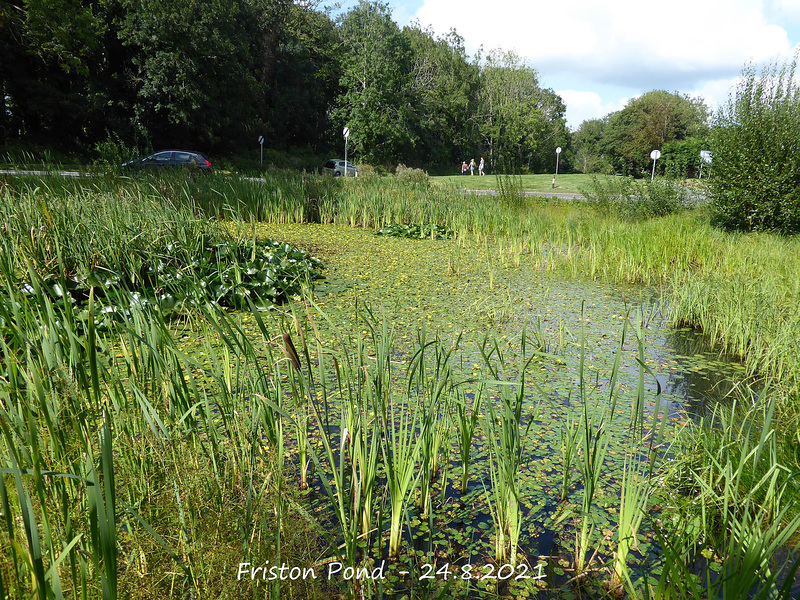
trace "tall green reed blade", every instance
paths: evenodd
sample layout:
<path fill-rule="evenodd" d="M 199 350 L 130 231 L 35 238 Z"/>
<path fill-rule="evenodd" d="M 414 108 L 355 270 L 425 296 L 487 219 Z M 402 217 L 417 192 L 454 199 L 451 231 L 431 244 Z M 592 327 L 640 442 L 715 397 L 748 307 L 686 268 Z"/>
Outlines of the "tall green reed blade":
<path fill-rule="evenodd" d="M 441 417 L 449 411 L 446 405 L 443 409 L 442 404 L 447 402 L 451 385 L 451 368 L 449 363 L 454 345 L 444 347 L 438 337 L 430 342 L 426 340 L 424 327 L 418 333 L 417 348 L 410 362 L 408 372 L 408 394 L 411 399 L 413 389 L 422 406 L 422 422 L 419 436 L 421 441 L 420 456 L 420 472 L 419 479 L 420 485 L 418 506 L 422 517 L 427 517 L 430 509 L 432 483 L 438 475 L 439 465 L 439 456 L 445 434 L 446 423 Z M 431 364 L 432 372 L 428 373 L 429 365 L 425 358 L 425 351 L 429 348 L 433 349 L 434 360 Z"/>
<path fill-rule="evenodd" d="M 104 412 L 103 427 L 100 437 L 100 463 L 103 477 L 101 482 L 94 464 L 95 458 L 91 443 L 86 445 L 87 456 L 85 464 L 87 479 L 93 483 L 87 497 L 92 546 L 92 553 L 95 563 L 101 574 L 102 591 L 104 600 L 115 600 L 117 596 L 117 559 L 116 520 L 116 502 L 113 459 L 112 438 L 108 414 Z M 87 438 L 91 439 L 88 431 Z"/>
<path fill-rule="evenodd" d="M 623 586 L 633 598 L 636 594 L 627 562 L 631 550 L 637 547 L 637 538 L 639 529 L 646 514 L 650 496 L 653 490 L 646 462 L 637 457 L 638 451 L 634 448 L 631 454 L 626 454 L 624 461 L 620 493 L 619 518 L 616 536 L 617 540 L 609 586 L 609 593 L 615 597 L 622 597 Z"/>
<path fill-rule="evenodd" d="M 462 496 L 466 494 L 469 478 L 469 468 L 474 436 L 479 416 L 484 386 L 480 385 L 474 396 L 471 411 L 467 404 L 467 392 L 463 392 L 452 404 L 456 411 L 456 422 L 458 426 L 458 433 L 457 440 L 461 462 L 461 484 L 460 489 Z"/>
<path fill-rule="evenodd" d="M 364 339 L 360 335 L 356 341 L 356 362 L 354 363 L 342 339 L 336 334 L 338 346 L 342 350 L 337 353 L 323 351 L 319 339 L 317 343 L 318 369 L 322 404 L 314 403 L 314 409 L 321 434 L 330 440 L 328 388 L 324 383 L 328 377 L 327 356 L 332 356 L 337 391 L 340 398 L 340 421 L 341 451 L 349 449 L 351 455 L 350 484 L 350 501 L 353 521 L 361 523 L 359 539 L 368 541 L 373 533 L 374 497 L 383 442 L 380 420 L 373 408 L 380 403 L 376 398 L 382 388 L 374 385 L 374 381 L 383 382 L 382 378 L 375 379 L 366 377 L 370 362 Z M 335 332 L 335 327 L 329 317 L 312 301 L 308 301 Z M 342 476 L 340 485 L 347 485 L 347 479 Z M 309 313 L 309 321 L 314 326 L 314 321 Z M 373 334 L 373 345 L 377 341 Z M 329 440 L 328 446 L 335 447 Z"/>
<path fill-rule="evenodd" d="M 402 518 L 410 495 L 416 484 L 419 474 L 417 464 L 421 449 L 421 441 L 418 432 L 422 425 L 419 406 L 415 403 L 412 407 L 406 402 L 392 402 L 388 395 L 374 398 L 374 410 L 379 416 L 379 424 L 383 443 L 381 447 L 383 468 L 391 507 L 390 516 L 390 530 L 389 557 L 396 560 L 399 556 L 402 539 Z M 383 346 L 387 351 L 389 346 Z"/>
<path fill-rule="evenodd" d="M 586 557 L 590 549 L 591 537 L 594 530 L 594 521 L 592 512 L 599 479 L 610 439 L 607 434 L 604 410 L 598 408 L 598 402 L 590 407 L 591 401 L 586 389 L 585 372 L 585 325 L 582 325 L 581 343 L 579 365 L 579 388 L 582 411 L 580 430 L 580 438 L 582 454 L 578 465 L 583 485 L 581 512 L 581 527 L 576 533 L 575 575 L 580 576 L 585 573 L 587 565 Z M 616 380 L 616 363 L 612 373 L 612 381 Z M 582 305 L 582 323 L 585 323 L 583 316 L 583 302 Z M 598 411 L 602 412 L 598 419 Z"/>
<path fill-rule="evenodd" d="M 36 596 L 41 600 L 47 600 L 50 587 L 46 578 L 44 561 L 36 518 L 31 500 L 22 480 L 22 473 L 18 460 L 17 452 L 11 432 L 3 419 L 0 423 L 7 445 L 8 453 L 14 478 L 16 495 L 18 500 L 28 547 L 25 549 L 15 541 L 11 544 L 16 551 L 16 555 L 25 563 L 30 570 Z"/>
<path fill-rule="evenodd" d="M 559 492 L 559 502 L 564 502 L 568 497 L 570 488 L 573 481 L 572 473 L 576 462 L 579 447 L 578 440 L 581 430 L 579 421 L 574 421 L 571 416 L 567 413 L 561 426 L 560 435 L 560 446 L 562 457 L 562 471 L 561 484 Z"/>
<path fill-rule="evenodd" d="M 485 494 L 490 507 L 496 530 L 495 549 L 495 559 L 516 565 L 523 517 L 520 498 L 520 470 L 524 462 L 525 453 L 524 448 L 526 438 L 536 418 L 533 409 L 527 417 L 527 424 L 523 426 L 523 408 L 526 403 L 526 373 L 535 355 L 527 357 L 527 339 L 524 327 L 521 338 L 522 360 L 518 381 L 514 383 L 496 380 L 482 381 L 483 386 L 500 386 L 499 411 L 491 401 L 487 401 L 483 426 L 489 441 L 489 467 L 492 490 Z M 489 363 L 488 353 L 482 352 L 489 371 L 494 375 L 499 371 Z M 498 354 L 502 368 L 502 356 Z M 494 347 L 498 348 L 495 340 Z"/>

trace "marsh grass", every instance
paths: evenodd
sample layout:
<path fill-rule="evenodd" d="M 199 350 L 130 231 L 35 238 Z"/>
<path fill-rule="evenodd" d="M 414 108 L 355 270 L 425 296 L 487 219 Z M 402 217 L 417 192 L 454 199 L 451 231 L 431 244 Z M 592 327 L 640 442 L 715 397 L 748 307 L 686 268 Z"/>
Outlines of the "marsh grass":
<path fill-rule="evenodd" d="M 781 457 L 774 427 L 778 395 L 767 388 L 753 406 L 748 390 L 730 407 L 719 407 L 709 419 L 691 427 L 701 432 L 688 431 L 679 440 L 679 458 L 667 473 L 678 480 L 677 488 L 683 495 L 674 498 L 679 507 L 671 523 L 665 524 L 661 534 L 666 560 L 660 579 L 652 591 L 657 598 L 678 595 L 688 598 L 713 597 L 741 597 L 743 589 L 752 598 L 790 598 L 800 562 L 797 540 L 800 518 L 796 505 L 797 485 L 794 474 Z M 696 573 L 694 566 L 699 562 L 702 568 Z"/>
<path fill-rule="evenodd" d="M 156 306 L 135 306 L 105 327 L 98 326 L 101 308 L 90 288 L 85 315 L 65 299 L 48 296 L 41 271 L 73 263 L 66 273 L 94 260 L 95 247 L 62 231 L 80 225 L 73 215 L 50 210 L 47 197 L 69 205 L 69 183 L 55 183 L 47 190 L 15 183 L 4 187 L 4 217 L 15 224 L 12 237 L 3 236 L 0 326 L 3 469 L 3 587 L 20 597 L 111 597 L 151 586 L 157 595 L 208 596 L 265 595 L 254 581 L 235 587 L 221 583 L 219 573 L 242 560 L 261 565 L 265 559 L 320 565 L 337 558 L 352 566 L 367 565 L 388 545 L 389 555 L 402 560 L 416 495 L 428 503 L 428 529 L 442 515 L 433 495 L 438 484 L 444 499 L 446 480 L 433 478 L 451 427 L 457 430 L 463 487 L 471 477 L 485 481 L 480 512 L 492 517 L 494 558 L 511 562 L 525 559 L 519 544 L 526 514 L 519 469 L 528 456 L 527 436 L 534 423 L 528 365 L 548 359 L 548 340 L 522 335 L 519 361 L 508 362 L 499 341 L 488 338 L 479 349 L 486 374 L 477 380 L 454 371 L 456 345 L 421 336 L 401 355 L 388 320 L 359 312 L 356 340 L 320 311 L 265 313 L 249 302 L 247 314 L 203 304 L 173 320 Z M 790 336 L 781 327 L 796 320 L 794 240 L 776 241 L 768 236 L 731 238 L 713 231 L 701 215 L 676 215 L 636 224 L 583 215 L 570 205 L 538 206 L 525 218 L 483 200 L 442 192 L 347 182 L 347 187 L 319 189 L 340 196 L 317 204 L 319 218 L 371 226 L 391 217 L 393 222 L 447 222 L 464 244 L 468 236 L 488 253 L 499 251 L 496 239 L 506 235 L 547 240 L 529 244 L 531 258 L 510 243 L 503 250 L 571 275 L 667 284 L 682 304 L 672 319 L 719 329 L 719 341 L 746 334 L 738 350 L 758 357 L 751 368 L 781 378 L 754 410 L 743 397 L 744 417 L 718 412 L 710 429 L 688 429 L 685 455 L 671 471 L 659 471 L 663 440 L 658 397 L 649 429 L 643 424 L 649 410 L 643 380 L 649 373 L 638 347 L 640 375 L 631 397 L 630 441 L 620 497 L 614 561 L 606 564 L 615 589 L 666 597 L 700 597 L 757 587 L 761 595 L 788 595 L 780 577 L 793 576 L 794 565 L 781 569 L 779 549 L 793 541 L 798 529 L 792 441 L 782 428 L 795 369 Z M 580 424 L 563 437 L 583 483 L 576 521 L 575 569 L 585 590 L 591 581 L 592 547 L 605 548 L 597 532 L 597 489 L 615 468 L 608 459 L 615 416 L 618 364 L 614 364 L 604 399 L 589 393 L 583 351 L 577 371 Z M 186 203 L 164 208 L 169 218 L 260 211 L 277 219 L 305 219 L 309 213 L 278 191 L 246 209 L 229 201 L 224 181 L 137 180 L 122 194 L 119 180 L 109 178 L 84 194 L 114 194 L 131 203 L 182 194 Z M 651 486 L 661 475 L 670 487 L 698 498 L 697 506 L 675 495 L 664 523 L 662 578 L 636 582 L 636 543 Z M 376 587 L 270 583 L 268 593 L 315 597 L 375 595 Z M 138 240 L 122 202 L 101 234 L 106 241 Z M 702 549 L 727 569 L 719 578 L 710 567 L 700 580 L 691 573 Z M 568 488 L 574 470 L 564 463 L 562 486 L 553 485 L 553 501 Z M 13 203 L 26 194 L 25 220 L 14 221 Z M 470 445 L 484 435 L 486 452 L 479 457 Z M 764 321 L 728 319 L 752 311 Z M 473 399 L 459 393 L 462 385 L 478 389 Z M 316 493 L 325 502 L 322 509 L 306 500 Z M 24 237 L 28 222 L 35 223 L 31 242 Z M 118 265 L 129 259 L 117 248 Z M 33 291 L 19 293 L 22 279 Z M 304 479 L 312 491 L 299 495 Z"/>

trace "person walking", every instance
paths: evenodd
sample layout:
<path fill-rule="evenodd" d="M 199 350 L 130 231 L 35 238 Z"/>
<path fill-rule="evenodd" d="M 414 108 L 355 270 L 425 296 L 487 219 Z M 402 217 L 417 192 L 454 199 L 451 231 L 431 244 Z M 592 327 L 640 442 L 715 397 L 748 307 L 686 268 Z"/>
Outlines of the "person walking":
<path fill-rule="evenodd" d="M 484 161 L 484 157 L 481 157 L 478 169 L 479 173 L 479 177 L 485 175 L 484 170 L 485 163 Z"/>
<path fill-rule="evenodd" d="M 462 161 L 461 174 L 463 175 L 461 176 L 466 175 L 466 174 L 468 166 L 466 162 L 467 161 Z"/>
<path fill-rule="evenodd" d="M 475 158 L 471 159 L 469 167 L 471 176 L 474 176 L 474 172 L 476 167 L 476 164 L 474 159 Z"/>

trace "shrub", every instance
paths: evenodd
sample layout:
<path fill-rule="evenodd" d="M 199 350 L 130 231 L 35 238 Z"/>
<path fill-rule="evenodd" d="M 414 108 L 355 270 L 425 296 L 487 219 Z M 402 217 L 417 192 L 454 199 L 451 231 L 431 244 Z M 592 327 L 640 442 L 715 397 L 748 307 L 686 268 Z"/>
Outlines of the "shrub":
<path fill-rule="evenodd" d="M 363 181 L 365 179 L 377 179 L 382 176 L 381 172 L 371 165 L 366 164 L 362 164 L 358 167 L 359 175 L 359 179 Z"/>
<path fill-rule="evenodd" d="M 104 170 L 110 172 L 117 172 L 121 164 L 136 157 L 138 153 L 135 148 L 129 147 L 115 132 L 108 132 L 108 136 L 105 141 L 99 142 L 95 145 L 95 152 L 97 157 L 94 163 Z"/>
<path fill-rule="evenodd" d="M 428 185 L 428 175 L 424 170 L 417 168 L 411 168 L 399 163 L 395 170 L 395 174 L 398 180 L 408 183 L 426 186 Z"/>
<path fill-rule="evenodd" d="M 641 220 L 669 215 L 675 212 L 688 203 L 686 189 L 672 182 L 662 181 L 635 180 L 631 177 L 610 177 L 601 179 L 593 176 L 589 187 L 580 191 L 595 209 L 604 214 L 612 214 L 621 218 L 632 220 Z"/>
<path fill-rule="evenodd" d="M 797 60 L 797 54 L 791 62 L 779 67 L 775 63 L 757 73 L 751 65 L 745 68 L 741 82 L 726 105 L 718 113 L 712 139 L 713 160 L 711 185 L 712 213 L 717 224 L 729 229 L 748 231 L 772 231 L 788 233 L 800 231 L 800 86 L 794 79 Z"/>

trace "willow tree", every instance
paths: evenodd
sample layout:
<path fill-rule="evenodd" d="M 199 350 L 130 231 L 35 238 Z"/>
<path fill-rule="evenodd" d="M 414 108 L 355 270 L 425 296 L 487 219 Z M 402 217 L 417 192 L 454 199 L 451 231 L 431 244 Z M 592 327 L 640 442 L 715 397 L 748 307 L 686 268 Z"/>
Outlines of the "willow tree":
<path fill-rule="evenodd" d="M 497 48 L 488 54 L 481 69 L 477 97 L 477 109 L 474 116 L 475 128 L 492 167 L 508 171 L 519 169 L 538 148 L 546 126 L 545 118 L 539 104 L 542 98 L 536 70 L 526 65 L 514 51 L 505 52 Z"/>
<path fill-rule="evenodd" d="M 794 234 L 800 230 L 800 87 L 796 79 L 797 56 L 785 65 L 771 64 L 759 72 L 751 65 L 745 68 L 740 82 L 725 105 L 718 112 L 712 134 L 713 161 L 711 167 L 712 210 L 718 223 L 727 228 L 749 231 L 777 231 Z"/>

